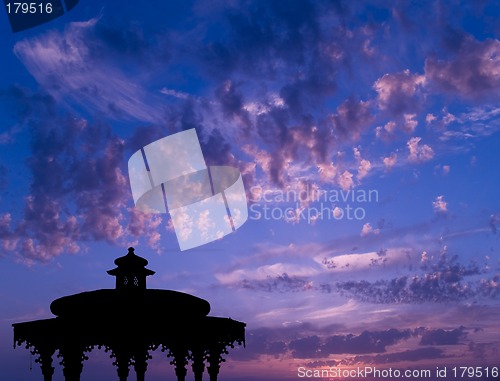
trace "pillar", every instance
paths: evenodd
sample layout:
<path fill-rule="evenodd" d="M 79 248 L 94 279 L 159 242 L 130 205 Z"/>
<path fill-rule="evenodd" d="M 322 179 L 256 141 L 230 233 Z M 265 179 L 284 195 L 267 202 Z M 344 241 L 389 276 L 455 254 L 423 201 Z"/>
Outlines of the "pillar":
<path fill-rule="evenodd" d="M 187 350 L 179 348 L 173 352 L 174 356 L 175 373 L 178 381 L 185 381 L 186 375 L 187 375 L 187 371 L 186 366 L 188 362 L 187 359 L 188 354 Z"/>
<path fill-rule="evenodd" d="M 145 374 L 147 370 L 147 360 L 149 356 L 147 351 L 140 351 L 142 352 L 137 352 L 134 356 L 134 368 L 136 373 L 137 381 L 144 381 L 145 379 Z"/>
<path fill-rule="evenodd" d="M 129 373 L 129 363 L 130 359 L 126 356 L 116 356 L 116 360 L 115 363 L 117 367 L 117 371 L 119 379 L 119 381 L 127 381 L 127 380 Z"/>
<path fill-rule="evenodd" d="M 71 347 L 69 348 L 61 349 L 60 354 L 63 358 L 61 363 L 63 366 L 63 373 L 66 381 L 80 381 L 80 376 L 84 367 L 82 363 L 83 359 L 83 351 L 76 348 Z"/>
<path fill-rule="evenodd" d="M 191 357 L 193 359 L 192 368 L 194 374 L 195 380 L 196 381 L 202 381 L 205 368 L 204 361 L 204 351 L 202 350 L 194 350 Z"/>
<path fill-rule="evenodd" d="M 175 373 L 178 381 L 185 381 L 187 373 L 186 365 L 188 364 L 188 350 L 181 346 L 177 346 L 173 348 L 167 348 L 164 344 L 162 350 L 163 351 L 168 351 L 167 357 L 173 357 L 172 361 L 170 361 L 170 364 L 175 366 Z"/>
<path fill-rule="evenodd" d="M 209 350 L 209 354 L 208 361 L 209 365 L 207 369 L 209 376 L 209 380 L 212 381 L 217 381 L 217 378 L 219 373 L 220 367 L 220 363 L 225 360 L 223 360 L 221 356 L 222 352 L 222 350 L 218 348 L 212 348 Z"/>
<path fill-rule="evenodd" d="M 40 355 L 36 362 L 40 363 L 40 365 L 43 377 L 44 377 L 44 381 L 52 381 L 52 377 L 54 373 L 54 368 L 52 365 L 53 359 L 52 361 L 52 356 L 54 352 L 55 351 L 50 351 L 41 350 Z"/>

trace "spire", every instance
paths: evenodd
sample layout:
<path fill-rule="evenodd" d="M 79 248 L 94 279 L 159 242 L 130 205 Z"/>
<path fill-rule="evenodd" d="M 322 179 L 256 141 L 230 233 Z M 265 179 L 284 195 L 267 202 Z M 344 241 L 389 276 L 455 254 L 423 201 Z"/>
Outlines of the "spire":
<path fill-rule="evenodd" d="M 118 266 L 114 269 L 107 271 L 108 274 L 116 277 L 116 289 L 124 289 L 131 290 L 146 289 L 146 276 L 155 274 L 155 272 L 144 267 L 148 264 L 147 260 L 139 256 L 135 255 L 133 247 L 129 247 L 127 255 L 118 258 L 113 262 Z"/>

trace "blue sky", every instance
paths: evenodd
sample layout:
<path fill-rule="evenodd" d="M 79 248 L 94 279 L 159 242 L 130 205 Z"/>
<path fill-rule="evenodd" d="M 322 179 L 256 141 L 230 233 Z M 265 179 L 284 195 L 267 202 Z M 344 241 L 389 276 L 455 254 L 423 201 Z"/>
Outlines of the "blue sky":
<path fill-rule="evenodd" d="M 334 365 L 346 367 L 370 364 L 382 367 L 434 369 L 444 365 L 497 366 L 500 345 L 499 314 L 499 185 L 500 75 L 499 7 L 497 2 L 436 1 L 428 2 L 256 1 L 130 2 L 82 0 L 73 10 L 51 22 L 21 33 L 11 33 L 5 12 L 1 12 L 0 141 L 0 322 L 1 375 L 8 380 L 40 380 L 39 369 L 29 372 L 29 351 L 12 348 L 11 323 L 51 317 L 49 303 L 59 296 L 115 285 L 106 272 L 131 244 L 156 272 L 147 286 L 190 292 L 211 301 L 213 314 L 247 322 L 247 349 L 235 351 L 223 368 L 220 379 L 296 380 L 298 366 L 318 369 Z M 250 207 L 249 219 L 240 229 L 218 241 L 181 253 L 168 215 L 150 215 L 135 210 L 126 171 L 128 158 L 141 147 L 165 136 L 195 127 L 207 164 L 236 166 L 242 174 Z M 84 376 L 94 380 L 115 374 L 102 352 L 86 362 Z M 169 365 L 156 355 L 147 379 L 161 380 Z M 297 195 L 297 200 L 282 200 L 282 194 Z M 54 380 L 63 379 L 58 369 Z"/>

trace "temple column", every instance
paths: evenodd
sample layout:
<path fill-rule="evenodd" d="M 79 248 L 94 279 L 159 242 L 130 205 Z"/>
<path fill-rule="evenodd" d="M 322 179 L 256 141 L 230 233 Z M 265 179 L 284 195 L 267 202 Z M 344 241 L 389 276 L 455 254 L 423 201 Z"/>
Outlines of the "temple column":
<path fill-rule="evenodd" d="M 40 365 L 43 377 L 44 377 L 44 381 L 52 381 L 52 377 L 54 373 L 54 368 L 52 365 L 53 359 L 52 361 L 52 356 L 54 352 L 55 351 L 42 351 L 44 350 L 40 351 L 40 355 L 36 362 L 40 363 Z"/>
<path fill-rule="evenodd" d="M 175 373 L 178 381 L 185 381 L 186 376 L 187 374 L 187 370 L 185 366 L 186 365 L 176 365 L 175 369 Z"/>
<path fill-rule="evenodd" d="M 213 348 L 211 350 L 210 348 L 208 360 L 209 365 L 207 369 L 209 376 L 209 380 L 212 381 L 217 381 L 217 378 L 219 373 L 220 367 L 220 363 L 224 361 L 221 356 L 222 352 L 222 350 Z"/>
<path fill-rule="evenodd" d="M 125 356 L 117 356 L 116 359 L 115 364 L 117 367 L 117 371 L 119 379 L 119 381 L 127 381 L 129 373 L 129 358 Z"/>
<path fill-rule="evenodd" d="M 207 368 L 209 376 L 209 380 L 212 381 L 217 381 L 218 375 L 220 369 L 220 365 L 219 363 L 215 363 L 215 364 L 212 365 L 212 364 Z"/>
<path fill-rule="evenodd" d="M 105 352 L 111 352 L 110 358 L 114 358 L 112 365 L 117 367 L 117 372 L 119 381 L 127 381 L 129 374 L 129 367 L 131 364 L 131 359 L 132 355 L 127 347 L 120 343 L 114 343 L 111 345 L 105 345 Z"/>
<path fill-rule="evenodd" d="M 164 344 L 162 351 L 168 350 L 168 354 L 167 357 L 171 357 L 173 358 L 170 364 L 175 366 L 175 373 L 178 381 L 185 381 L 187 373 L 186 365 L 188 364 L 188 350 L 183 347 L 167 348 Z"/>
<path fill-rule="evenodd" d="M 174 356 L 175 372 L 178 381 L 185 381 L 185 380 L 187 373 L 186 365 L 188 364 L 187 357 L 188 354 L 186 350 L 181 349 L 174 352 Z"/>
<path fill-rule="evenodd" d="M 145 379 L 145 374 L 147 370 L 147 366 L 148 352 L 146 351 L 142 351 L 140 352 L 135 354 L 134 357 L 134 368 L 136 373 L 137 381 L 144 381 Z"/>
<path fill-rule="evenodd" d="M 191 357 L 193 361 L 192 365 L 192 369 L 195 377 L 195 381 L 202 381 L 205 368 L 204 361 L 204 351 L 202 350 L 197 350 L 193 352 Z"/>
<path fill-rule="evenodd" d="M 80 376 L 82 372 L 83 368 L 82 359 L 83 361 L 83 351 L 75 348 L 66 348 L 68 349 L 61 350 L 60 354 L 63 358 L 61 365 L 63 365 L 63 373 L 66 381 L 80 381 Z"/>

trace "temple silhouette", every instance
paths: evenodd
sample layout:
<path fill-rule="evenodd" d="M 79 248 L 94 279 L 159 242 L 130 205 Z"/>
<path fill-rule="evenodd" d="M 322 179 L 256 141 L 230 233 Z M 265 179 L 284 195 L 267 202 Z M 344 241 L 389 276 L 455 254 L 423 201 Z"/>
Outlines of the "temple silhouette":
<path fill-rule="evenodd" d="M 245 323 L 226 318 L 208 316 L 210 305 L 206 300 L 181 292 L 146 288 L 146 277 L 155 273 L 145 267 L 149 261 L 136 255 L 133 248 L 128 248 L 128 254 L 115 260 L 116 268 L 107 272 L 116 278 L 116 288 L 91 291 L 62 297 L 53 301 L 49 307 L 55 318 L 13 324 L 14 332 L 14 345 L 24 345 L 36 357 L 35 362 L 39 363 L 45 381 L 51 381 L 54 373 L 53 356 L 58 350 L 65 381 L 79 381 L 87 355 L 96 347 L 105 349 L 113 360 L 120 381 L 127 380 L 131 367 L 135 369 L 137 381 L 144 381 L 151 352 L 160 349 L 171 361 L 178 381 L 184 381 L 188 372 L 187 367 L 190 362 L 195 381 L 201 381 L 206 368 L 210 381 L 216 381 L 224 355 L 236 344 L 241 345 L 245 343 Z"/>

